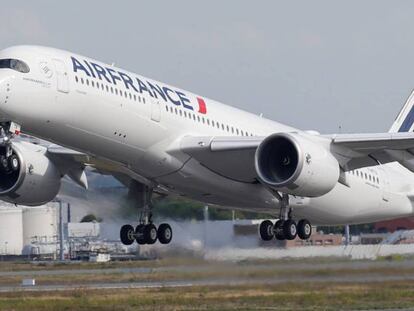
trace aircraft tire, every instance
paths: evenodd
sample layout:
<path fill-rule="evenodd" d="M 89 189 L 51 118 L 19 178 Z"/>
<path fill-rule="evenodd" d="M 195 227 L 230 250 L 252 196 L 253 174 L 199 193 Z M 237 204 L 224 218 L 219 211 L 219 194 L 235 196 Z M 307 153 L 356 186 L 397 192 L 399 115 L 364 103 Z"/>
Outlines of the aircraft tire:
<path fill-rule="evenodd" d="M 162 244 L 168 244 L 171 242 L 172 238 L 173 235 L 171 226 L 168 224 L 164 223 L 159 225 L 157 233 L 159 242 Z"/>
<path fill-rule="evenodd" d="M 297 227 L 298 235 L 300 239 L 305 240 L 309 239 L 312 233 L 312 227 L 310 222 L 306 219 L 303 219 L 299 221 Z"/>
<path fill-rule="evenodd" d="M 286 238 L 284 234 L 283 226 L 284 222 L 283 220 L 279 220 L 275 223 L 274 228 L 274 235 L 277 240 L 285 240 Z"/>
<path fill-rule="evenodd" d="M 269 220 L 265 220 L 260 224 L 259 228 L 259 232 L 260 236 L 263 241 L 268 241 L 272 240 L 274 236 L 273 227 L 274 227 L 272 222 Z"/>
<path fill-rule="evenodd" d="M 141 224 L 138 224 L 135 230 L 135 234 L 136 242 L 141 245 L 146 244 L 145 236 L 144 235 L 144 231 L 145 225 Z"/>
<path fill-rule="evenodd" d="M 130 225 L 125 225 L 121 227 L 120 232 L 120 238 L 121 242 L 125 245 L 131 245 L 134 241 L 135 240 L 134 236 L 135 232 L 133 227 Z"/>
<path fill-rule="evenodd" d="M 283 224 L 283 229 L 284 235 L 287 240 L 292 240 L 296 238 L 297 234 L 297 226 L 294 220 L 290 219 L 287 219 Z"/>
<path fill-rule="evenodd" d="M 143 231 L 144 235 L 144 239 L 147 245 L 148 244 L 154 244 L 157 240 L 157 236 L 158 234 L 156 226 L 153 224 L 146 224 Z"/>

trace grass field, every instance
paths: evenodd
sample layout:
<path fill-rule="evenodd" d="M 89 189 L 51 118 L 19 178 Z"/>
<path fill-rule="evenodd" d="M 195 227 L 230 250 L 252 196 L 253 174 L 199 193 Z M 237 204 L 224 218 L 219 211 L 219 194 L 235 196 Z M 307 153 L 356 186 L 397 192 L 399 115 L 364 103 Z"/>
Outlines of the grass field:
<path fill-rule="evenodd" d="M 103 290 L 88 290 L 82 289 L 60 292 L 22 293 L 16 293 L 0 294 L 0 310 L 126 310 L 340 310 L 359 310 L 392 308 L 393 309 L 414 307 L 414 284 L 402 282 L 396 283 L 390 282 L 388 283 L 372 283 L 355 285 L 330 283 L 313 285 L 285 284 L 281 286 L 254 285 L 244 286 L 206 286 L 186 288 L 130 289 L 113 291 Z"/>
<path fill-rule="evenodd" d="M 76 289 L 39 291 L 13 291 L 0 293 L 0 310 L 168 310 L 370 310 L 414 308 L 414 261 L 400 258 L 387 261 L 342 261 L 313 259 L 309 260 L 281 261 L 227 262 L 218 263 L 194 259 L 174 258 L 154 261 L 96 264 L 87 263 L 46 265 L 42 264 L 0 263 L 0 271 L 12 274 L 0 277 L 0 289 L 10 285 L 19 287 L 22 277 L 41 271 L 55 271 L 101 269 L 101 273 L 83 275 L 81 270 L 73 274 L 39 275 L 35 277 L 38 285 L 56 284 L 77 284 Z M 222 280 L 224 284 L 171 287 L 112 289 L 88 289 L 88 284 L 131 282 L 187 281 L 194 280 Z M 151 268 L 143 273 L 129 273 L 128 268 Z M 22 275 L 14 275 L 12 271 L 27 271 Z M 268 280 L 285 280 L 277 285 Z"/>

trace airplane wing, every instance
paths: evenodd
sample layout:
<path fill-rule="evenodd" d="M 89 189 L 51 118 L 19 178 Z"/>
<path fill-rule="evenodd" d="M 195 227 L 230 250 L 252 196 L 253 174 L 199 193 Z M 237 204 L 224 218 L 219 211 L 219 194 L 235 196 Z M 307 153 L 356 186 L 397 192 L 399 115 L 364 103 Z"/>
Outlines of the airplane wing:
<path fill-rule="evenodd" d="M 338 161 L 343 171 L 345 171 L 397 161 L 402 165 L 414 172 L 414 133 L 376 133 L 372 134 L 344 134 L 326 135 L 316 136 L 320 139 L 324 139 L 330 142 L 330 147 L 331 151 Z M 265 137 L 203 137 L 187 136 L 182 138 L 180 146 L 182 151 L 191 156 L 198 161 L 204 166 L 218 174 L 237 181 L 252 183 L 257 182 L 257 176 L 254 164 L 254 160 L 256 149 Z"/>
<path fill-rule="evenodd" d="M 61 170 L 63 174 L 66 174 L 75 182 L 85 188 L 87 188 L 87 183 L 85 171 L 85 167 L 89 167 L 93 169 L 97 172 L 103 175 L 111 175 L 113 176 L 126 186 L 128 186 L 131 179 L 133 179 L 145 185 L 153 187 L 156 185 L 153 182 L 142 176 L 136 173 L 127 167 L 111 161 L 97 158 L 74 150 L 53 144 L 47 147 L 47 155 Z"/>
<path fill-rule="evenodd" d="M 336 156 L 342 168 L 346 171 L 364 167 L 393 162 L 398 162 L 414 173 L 414 133 L 408 132 L 402 132 L 400 133 L 384 133 L 362 134 L 337 134 L 329 136 L 323 136 L 331 139 L 331 149 Z"/>
<path fill-rule="evenodd" d="M 254 165 L 254 159 L 256 148 L 265 137 L 210 137 L 204 136 L 199 137 L 191 136 L 186 136 L 182 138 L 180 145 L 181 151 L 191 156 L 203 165 L 212 171 L 218 174 L 237 181 L 251 183 L 256 182 L 257 177 Z"/>
<path fill-rule="evenodd" d="M 330 142 L 331 151 L 338 161 L 343 171 L 347 171 L 364 167 L 378 165 L 396 161 L 410 170 L 414 172 L 414 133 L 376 133 L 372 134 L 357 134 L 309 135 L 310 140 L 313 136 Z M 254 164 L 255 151 L 265 137 L 241 137 L 231 136 L 227 137 L 217 136 L 184 136 L 180 142 L 180 151 L 190 155 L 202 165 L 214 172 L 227 178 L 242 182 L 251 183 L 257 183 L 257 175 Z M 47 154 L 61 167 L 66 167 L 68 176 L 81 185 L 85 187 L 84 167 L 88 166 L 93 168 L 100 173 L 112 175 L 126 185 L 131 178 L 149 186 L 154 185 L 153 182 L 125 167 L 113 162 L 96 158 L 58 145 L 49 145 Z"/>

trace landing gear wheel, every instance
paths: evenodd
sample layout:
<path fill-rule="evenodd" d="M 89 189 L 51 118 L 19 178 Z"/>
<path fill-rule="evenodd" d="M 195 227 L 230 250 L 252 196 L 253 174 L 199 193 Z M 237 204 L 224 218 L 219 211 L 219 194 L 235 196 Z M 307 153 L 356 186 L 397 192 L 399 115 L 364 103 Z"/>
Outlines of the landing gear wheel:
<path fill-rule="evenodd" d="M 297 234 L 297 227 L 295 221 L 291 219 L 289 219 L 284 222 L 283 227 L 284 236 L 285 236 L 287 240 L 292 240 L 296 238 Z"/>
<path fill-rule="evenodd" d="M 169 244 L 172 239 L 172 230 L 169 224 L 164 223 L 159 225 L 157 233 L 159 242 L 162 244 Z"/>
<path fill-rule="evenodd" d="M 310 223 L 307 219 L 303 219 L 299 221 L 297 227 L 297 232 L 300 239 L 305 240 L 309 239 L 312 233 L 312 227 Z"/>
<path fill-rule="evenodd" d="M 153 224 L 149 224 L 144 226 L 144 238 L 146 243 L 149 244 L 154 244 L 157 240 L 157 229 L 155 225 Z"/>
<path fill-rule="evenodd" d="M 12 171 L 18 171 L 20 166 L 19 160 L 17 156 L 14 154 L 10 156 L 8 160 L 9 164 L 9 168 L 10 167 Z"/>
<path fill-rule="evenodd" d="M 135 236 L 137 243 L 141 245 L 146 244 L 145 236 L 144 235 L 144 231 L 145 225 L 141 224 L 137 226 L 135 230 Z"/>
<path fill-rule="evenodd" d="M 135 238 L 134 236 L 135 234 L 134 228 L 130 225 L 125 225 L 121 227 L 120 234 L 120 238 L 121 242 L 125 245 L 130 245 L 134 242 Z"/>
<path fill-rule="evenodd" d="M 259 229 L 259 233 L 262 240 L 264 241 L 268 241 L 272 240 L 274 236 L 273 229 L 273 223 L 269 220 L 263 220 L 265 221 L 261 222 Z"/>
<path fill-rule="evenodd" d="M 274 230 L 274 235 L 277 240 L 285 240 L 286 238 L 284 234 L 283 225 L 284 225 L 284 221 L 283 220 L 279 220 L 275 223 L 274 227 L 273 232 Z"/>

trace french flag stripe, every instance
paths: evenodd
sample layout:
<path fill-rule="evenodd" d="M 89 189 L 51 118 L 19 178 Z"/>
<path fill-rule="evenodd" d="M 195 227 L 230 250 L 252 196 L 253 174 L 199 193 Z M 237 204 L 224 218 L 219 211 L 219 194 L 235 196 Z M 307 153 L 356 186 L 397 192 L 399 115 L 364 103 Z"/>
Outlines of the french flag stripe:
<path fill-rule="evenodd" d="M 206 104 L 204 100 L 201 98 L 197 97 L 198 104 L 199 106 L 199 110 L 198 112 L 202 114 L 206 114 L 207 112 Z"/>

